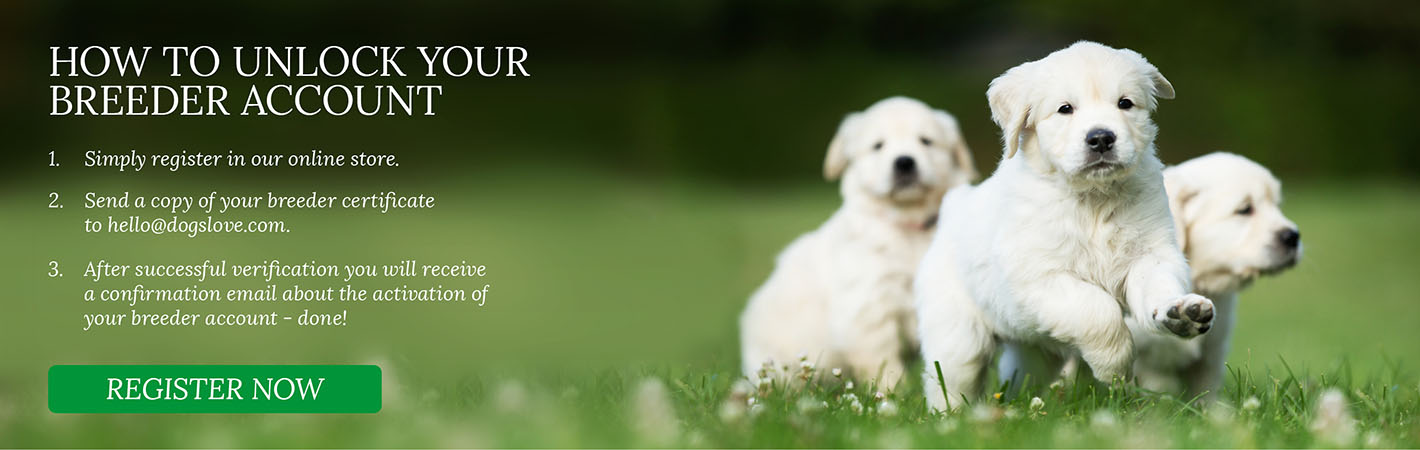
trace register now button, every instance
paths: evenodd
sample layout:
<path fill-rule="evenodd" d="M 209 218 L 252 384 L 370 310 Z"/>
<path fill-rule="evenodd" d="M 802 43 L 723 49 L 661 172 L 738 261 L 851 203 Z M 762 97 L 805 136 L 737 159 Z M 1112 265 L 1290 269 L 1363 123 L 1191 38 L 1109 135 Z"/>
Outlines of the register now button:
<path fill-rule="evenodd" d="M 55 365 L 50 368 L 48 378 L 48 402 L 53 413 L 376 413 L 382 408 L 381 369 L 374 365 Z"/>

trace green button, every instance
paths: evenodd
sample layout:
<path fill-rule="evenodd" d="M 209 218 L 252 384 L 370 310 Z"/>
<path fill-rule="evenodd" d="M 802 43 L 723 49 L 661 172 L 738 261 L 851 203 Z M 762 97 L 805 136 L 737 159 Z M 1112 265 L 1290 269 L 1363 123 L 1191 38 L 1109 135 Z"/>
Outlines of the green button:
<path fill-rule="evenodd" d="M 54 365 L 49 369 L 48 384 L 49 409 L 55 413 L 378 413 L 382 406 L 382 370 L 376 365 Z"/>

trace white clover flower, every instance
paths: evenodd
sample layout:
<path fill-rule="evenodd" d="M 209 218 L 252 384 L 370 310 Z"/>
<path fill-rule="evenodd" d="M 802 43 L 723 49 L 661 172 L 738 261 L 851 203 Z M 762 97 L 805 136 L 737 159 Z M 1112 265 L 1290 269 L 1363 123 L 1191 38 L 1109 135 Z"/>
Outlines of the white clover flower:
<path fill-rule="evenodd" d="M 886 397 L 884 393 L 880 391 L 876 391 L 874 395 L 874 400 L 879 401 L 883 401 Z"/>
<path fill-rule="evenodd" d="M 823 410 L 827 403 L 809 396 L 805 396 L 800 398 L 796 404 L 798 411 L 803 414 L 814 414 Z"/>
<path fill-rule="evenodd" d="M 734 401 L 727 401 L 721 405 L 719 412 L 720 419 L 724 422 L 731 423 L 737 422 L 745 416 L 746 412 L 746 407 L 743 403 Z"/>
<path fill-rule="evenodd" d="M 855 386 L 854 382 L 850 380 L 845 383 L 844 388 L 846 390 L 853 390 Z"/>
<path fill-rule="evenodd" d="M 1110 411 L 1105 409 L 1101 409 L 1094 412 L 1090 418 L 1091 427 L 1100 432 L 1110 432 L 1118 428 L 1119 424 L 1117 417 Z"/>
<path fill-rule="evenodd" d="M 1384 437 L 1379 431 L 1371 430 L 1366 433 L 1365 436 L 1366 447 L 1373 448 L 1384 447 L 1386 443 L 1385 442 Z"/>
<path fill-rule="evenodd" d="M 883 399 L 877 405 L 877 413 L 882 416 L 889 417 L 895 417 L 898 413 L 898 409 L 895 403 L 890 400 Z"/>
<path fill-rule="evenodd" d="M 1262 405 L 1261 400 L 1254 396 L 1250 396 L 1244 401 L 1242 405 L 1242 409 L 1248 411 L 1253 411 L 1259 409 Z"/>
<path fill-rule="evenodd" d="M 810 372 L 814 371 L 815 367 L 814 363 L 810 361 L 806 360 L 800 360 L 800 368 L 805 372 Z"/>
<path fill-rule="evenodd" d="M 757 372 L 758 377 L 761 381 L 767 379 L 771 378 L 775 371 L 775 365 L 772 359 L 763 362 L 760 368 Z"/>
<path fill-rule="evenodd" d="M 974 406 L 970 412 L 969 419 L 971 422 L 980 424 L 993 423 L 1000 420 L 1004 416 L 1004 412 L 997 406 L 982 402 Z"/>
<path fill-rule="evenodd" d="M 1313 421 L 1309 427 L 1316 437 L 1334 446 L 1348 446 L 1353 445 L 1357 434 L 1356 422 L 1350 411 L 1348 400 L 1343 392 L 1335 388 L 1331 388 L 1323 392 L 1317 403 Z"/>
<path fill-rule="evenodd" d="M 1030 402 L 1029 407 L 1030 411 L 1037 412 L 1043 410 L 1045 406 L 1045 402 L 1039 397 L 1033 397 Z"/>
<path fill-rule="evenodd" d="M 841 368 L 836 367 L 831 369 L 831 373 L 834 377 L 839 378 L 843 377 L 842 376 L 842 372 Z"/>
<path fill-rule="evenodd" d="M 850 410 L 856 414 L 862 414 L 863 406 L 855 394 L 850 392 L 840 396 L 840 401 L 848 403 Z"/>
<path fill-rule="evenodd" d="M 521 383 L 514 380 L 505 380 L 496 388 L 494 396 L 494 404 L 497 409 L 502 412 L 520 412 L 525 409 L 529 401 L 529 395 Z"/>
<path fill-rule="evenodd" d="M 640 382 L 633 392 L 631 400 L 633 419 L 633 427 L 637 434 L 648 443 L 658 446 L 667 446 L 672 444 L 680 434 L 679 424 L 674 407 L 671 401 L 669 391 L 658 378 L 646 378 Z"/>
<path fill-rule="evenodd" d="M 1205 415 L 1209 422 L 1216 426 L 1232 425 L 1235 416 L 1234 409 L 1223 402 L 1219 401 L 1209 406 L 1205 411 Z"/>
<path fill-rule="evenodd" d="M 948 418 L 938 422 L 934 428 L 935 431 L 940 434 L 948 434 L 958 429 L 960 422 L 955 418 Z"/>

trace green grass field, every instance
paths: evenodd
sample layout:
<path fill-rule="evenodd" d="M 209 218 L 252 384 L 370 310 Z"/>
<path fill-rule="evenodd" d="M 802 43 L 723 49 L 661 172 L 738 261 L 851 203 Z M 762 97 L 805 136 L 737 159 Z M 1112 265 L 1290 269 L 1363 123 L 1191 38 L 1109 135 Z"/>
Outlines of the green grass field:
<path fill-rule="evenodd" d="M 1306 253 L 1299 267 L 1244 292 L 1229 379 L 1221 405 L 1202 412 L 1174 399 L 1123 386 L 1110 389 L 1083 383 L 1033 389 L 1031 395 L 1009 400 L 988 399 L 957 415 L 926 415 L 917 385 L 878 399 L 875 388 L 860 379 L 850 390 L 829 375 L 824 383 L 778 385 L 737 389 L 735 319 L 749 292 L 768 274 L 775 253 L 794 236 L 820 223 L 836 207 L 836 190 L 826 184 L 751 187 L 645 179 L 579 170 L 512 168 L 493 173 L 406 181 L 387 187 L 371 180 L 314 183 L 283 179 L 221 180 L 99 177 L 61 180 L 67 208 L 44 210 L 47 190 L 11 187 L 0 194 L 6 273 L 13 274 L 0 327 L 7 341 L 0 362 L 0 447 L 401 447 L 405 446 L 594 447 L 644 446 L 745 447 L 1420 447 L 1420 379 L 1419 274 L 1420 184 L 1397 182 L 1289 182 L 1284 209 L 1302 229 Z M 129 288 L 139 280 L 83 281 L 79 269 L 88 260 L 155 262 L 218 259 L 258 262 L 268 259 L 374 263 L 408 260 L 487 263 L 493 288 L 488 305 L 361 305 L 350 308 L 351 325 L 333 329 L 81 330 L 80 313 L 115 308 L 83 304 L 79 294 L 90 287 Z M 45 409 L 45 371 L 58 363 L 379 363 L 387 374 L 385 410 L 375 415 L 55 415 Z M 100 236 L 81 233 L 82 191 L 210 192 L 216 185 L 233 192 L 326 190 L 350 193 L 391 189 L 439 194 L 439 209 L 416 214 L 297 213 L 283 216 L 295 231 L 283 236 Z M 1345 408 L 1318 405 L 1325 391 L 1335 386 Z M 61 261 L 68 277 L 52 279 L 43 275 L 50 259 Z M 193 310 L 238 310 L 246 305 L 206 305 Z M 327 280 L 284 280 L 313 287 Z M 417 280 L 375 280 L 373 284 L 413 283 Z"/>

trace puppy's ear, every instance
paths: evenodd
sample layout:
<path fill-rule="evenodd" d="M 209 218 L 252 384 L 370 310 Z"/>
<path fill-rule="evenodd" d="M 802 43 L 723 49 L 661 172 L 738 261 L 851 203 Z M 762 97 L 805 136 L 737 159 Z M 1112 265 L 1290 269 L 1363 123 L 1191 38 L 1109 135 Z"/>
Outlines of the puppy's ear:
<path fill-rule="evenodd" d="M 1152 70 L 1150 74 L 1152 80 L 1154 84 L 1154 93 L 1156 97 L 1164 99 L 1171 99 L 1175 98 L 1175 92 L 1173 87 L 1169 81 L 1153 66 L 1149 65 Z"/>
<path fill-rule="evenodd" d="M 1144 73 L 1151 82 L 1151 90 L 1154 97 L 1162 99 L 1171 99 L 1175 98 L 1175 92 L 1172 85 L 1161 73 L 1156 67 L 1140 54 L 1131 50 L 1121 50 L 1137 61 Z"/>
<path fill-rule="evenodd" d="M 1011 159 L 1019 149 L 1021 137 L 1025 130 L 1031 113 L 1029 100 L 1030 80 L 1035 69 L 1034 63 L 1026 63 L 1008 70 L 990 83 L 987 94 L 993 121 L 1002 129 L 1005 146 L 1005 154 L 1003 159 Z"/>
<path fill-rule="evenodd" d="M 978 176 L 970 150 L 965 141 L 956 119 L 948 113 L 942 110 L 934 110 L 933 114 L 944 136 L 949 137 L 950 142 L 945 143 L 950 146 L 950 153 L 953 165 L 967 175 L 966 180 L 975 180 Z"/>
<path fill-rule="evenodd" d="M 841 123 L 834 137 L 830 142 L 824 164 L 824 175 L 827 180 L 832 181 L 837 180 L 845 170 L 851 158 L 846 147 L 847 141 L 853 133 L 857 131 L 863 119 L 863 113 L 855 112 L 846 116 Z"/>
<path fill-rule="evenodd" d="M 1171 168 L 1164 171 L 1165 190 L 1169 200 L 1170 212 L 1173 219 L 1179 249 L 1186 254 L 1188 245 L 1187 232 L 1189 222 L 1186 217 L 1186 208 L 1199 192 L 1197 186 L 1192 186 L 1179 168 Z"/>

